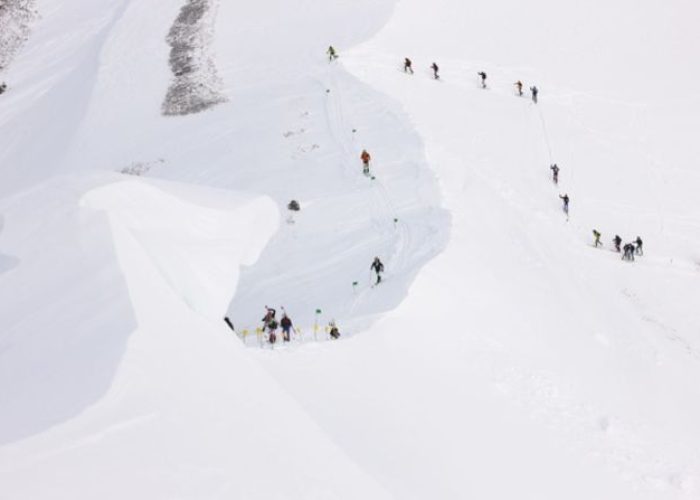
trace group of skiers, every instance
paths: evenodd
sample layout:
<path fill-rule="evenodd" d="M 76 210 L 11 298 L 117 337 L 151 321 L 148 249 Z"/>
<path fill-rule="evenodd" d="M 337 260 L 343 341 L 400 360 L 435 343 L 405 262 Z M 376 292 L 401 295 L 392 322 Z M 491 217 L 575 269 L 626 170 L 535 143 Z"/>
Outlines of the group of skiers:
<path fill-rule="evenodd" d="M 277 310 L 271 307 L 265 306 L 265 314 L 261 321 L 263 322 L 262 331 L 267 334 L 267 342 L 271 344 L 275 344 L 277 340 L 277 329 L 281 328 L 283 342 L 290 342 L 292 332 L 297 333 L 294 327 L 291 319 L 284 308 L 282 308 L 282 316 L 278 323 L 276 316 Z M 384 265 L 379 257 L 375 257 L 370 267 L 370 271 L 375 273 L 376 277 L 375 286 L 381 283 L 384 270 Z M 340 332 L 335 320 L 331 320 L 328 325 L 328 333 L 332 339 L 338 339 L 340 336 Z M 227 316 L 224 320 L 231 329 L 235 331 L 235 328 Z"/>
<path fill-rule="evenodd" d="M 403 66 L 403 70 L 405 73 L 414 74 L 413 63 L 411 59 L 405 56 Z M 429 68 L 432 72 L 434 80 L 440 80 L 439 67 L 436 62 L 432 62 Z M 487 75 L 485 71 L 480 71 L 476 73 L 480 79 L 481 87 L 485 90 L 487 87 L 486 81 L 487 79 Z M 331 45 L 327 50 L 329 62 L 331 62 L 338 58 L 336 49 Z M 531 86 L 530 90 L 533 103 L 538 103 L 538 95 L 539 89 L 535 86 Z M 523 82 L 519 80 L 515 82 L 516 89 L 519 96 L 523 96 Z"/>
<path fill-rule="evenodd" d="M 282 331 L 283 342 L 291 342 L 291 332 L 297 333 L 290 318 L 284 308 L 282 308 L 282 317 L 278 323 L 276 316 L 276 310 L 265 305 L 265 314 L 262 319 L 263 325 L 262 330 L 267 333 L 267 342 L 273 345 L 277 339 L 277 330 L 279 326 Z M 341 336 L 335 320 L 330 320 L 328 327 L 328 333 L 332 339 L 337 339 Z"/>
<path fill-rule="evenodd" d="M 405 73 L 414 74 L 413 64 L 410 58 L 406 57 L 404 60 L 403 68 Z M 430 67 L 433 73 L 433 78 L 437 80 L 439 79 L 439 68 L 437 64 L 433 62 Z"/>
<path fill-rule="evenodd" d="M 562 195 L 560 193 L 559 197 L 562 201 L 562 209 L 567 216 L 568 221 L 570 197 L 566 193 Z M 555 185 L 558 185 L 559 173 L 560 169 L 556 163 L 550 165 L 550 169 L 552 173 L 552 180 Z"/>
<path fill-rule="evenodd" d="M 622 239 L 619 235 L 615 235 L 613 242 L 615 251 L 622 254 L 622 260 L 634 261 L 634 255 L 643 256 L 643 241 L 639 236 L 633 241 L 622 246 Z M 601 241 L 601 233 L 597 230 L 593 228 L 594 244 L 596 248 L 603 245 Z"/>
<path fill-rule="evenodd" d="M 288 343 L 291 339 L 291 333 L 294 329 L 293 324 L 286 311 L 282 308 L 283 315 L 278 324 L 276 317 L 276 309 L 265 306 L 266 313 L 262 319 L 263 323 L 263 331 L 267 331 L 268 335 L 268 341 L 270 344 L 274 344 L 277 338 L 276 333 L 278 327 L 281 327 L 282 331 L 283 341 Z"/>
<path fill-rule="evenodd" d="M 622 258 L 623 260 L 634 261 L 634 255 L 643 255 L 643 240 L 638 236 L 633 243 L 628 243 L 622 246 L 622 239 L 618 234 L 613 239 L 614 247 L 616 252 L 623 253 Z M 570 202 L 568 194 L 558 195 L 562 201 L 562 208 L 568 219 L 569 209 L 569 202 Z M 549 166 L 552 173 L 552 180 L 554 184 L 558 184 L 559 176 L 559 166 L 555 163 Z M 601 234 L 597 229 L 593 229 L 594 245 L 596 248 L 603 245 L 601 241 Z"/>

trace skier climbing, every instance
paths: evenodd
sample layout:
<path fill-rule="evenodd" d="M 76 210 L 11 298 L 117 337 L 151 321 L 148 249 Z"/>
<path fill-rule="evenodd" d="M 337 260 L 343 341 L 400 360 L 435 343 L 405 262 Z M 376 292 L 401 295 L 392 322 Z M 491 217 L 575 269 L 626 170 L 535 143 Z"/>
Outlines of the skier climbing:
<path fill-rule="evenodd" d="M 482 72 L 478 72 L 479 77 L 480 75 L 481 80 L 481 84 L 482 88 L 486 89 L 486 83 L 487 75 L 485 72 L 481 71 Z"/>
<path fill-rule="evenodd" d="M 523 94 L 523 85 L 522 81 L 519 80 L 514 83 L 514 86 L 515 84 L 519 96 L 522 96 Z"/>
<path fill-rule="evenodd" d="M 638 235 L 635 241 L 636 246 L 635 253 L 640 256 L 643 255 L 643 247 L 642 249 L 643 244 L 642 240 Z"/>
<path fill-rule="evenodd" d="M 601 233 L 595 229 L 593 229 L 594 242 L 594 246 L 597 248 L 600 244 L 602 247 L 602 244 L 600 240 L 601 237 Z"/>
<path fill-rule="evenodd" d="M 568 194 L 558 196 L 562 199 L 563 203 L 563 210 L 567 215 L 568 217 L 569 211 L 569 199 Z"/>
<path fill-rule="evenodd" d="M 332 45 L 328 47 L 327 53 L 329 57 L 329 62 L 334 60 L 338 58 L 336 51 Z"/>
<path fill-rule="evenodd" d="M 535 86 L 531 86 L 530 89 L 532 95 L 532 99 L 535 104 L 537 104 L 538 100 L 538 93 L 539 91 L 537 87 Z"/>
<path fill-rule="evenodd" d="M 369 165 L 371 158 L 370 154 L 365 150 L 363 148 L 363 150 L 360 157 L 362 161 L 363 165 L 363 172 L 365 175 L 369 175 L 370 169 L 370 165 Z"/>
<path fill-rule="evenodd" d="M 381 275 L 384 271 L 384 266 L 379 257 L 375 257 L 375 258 L 371 266 L 371 270 L 372 270 L 376 273 L 377 279 L 375 284 L 379 284 L 381 281 Z"/>
<path fill-rule="evenodd" d="M 291 319 L 288 316 L 286 312 L 284 312 L 282 317 L 280 321 L 280 325 L 282 329 L 283 337 L 283 342 L 290 342 L 290 333 L 293 326 Z"/>
<path fill-rule="evenodd" d="M 623 249 L 623 253 L 622 260 L 634 261 L 634 254 L 635 248 L 634 244 L 630 243 L 628 243 L 624 245 Z"/>
<path fill-rule="evenodd" d="M 408 58 L 406 56 L 404 63 L 404 72 L 413 74 L 414 73 L 412 67 L 412 61 Z"/>
<path fill-rule="evenodd" d="M 0 83 L 0 95 L 4 93 L 6 91 L 7 87 L 6 83 L 5 82 L 1 82 L 3 83 Z"/>
<path fill-rule="evenodd" d="M 439 73 L 438 75 L 439 68 L 435 62 L 433 62 L 431 66 L 432 71 L 433 69 L 434 79 L 439 79 Z"/>
<path fill-rule="evenodd" d="M 337 339 L 340 337 L 340 333 L 338 328 L 335 322 L 335 320 L 331 320 L 329 323 L 329 335 L 330 335 L 332 339 Z"/>
<path fill-rule="evenodd" d="M 267 324 L 267 328 L 269 332 L 269 335 L 268 340 L 270 344 L 274 344 L 276 341 L 276 330 L 278 326 L 277 320 L 273 319 Z"/>
<path fill-rule="evenodd" d="M 553 164 L 549 167 L 552 171 L 552 179 L 555 184 L 558 184 L 558 174 L 560 169 L 559 168 L 557 164 Z"/>
<path fill-rule="evenodd" d="M 618 235 L 615 235 L 613 241 L 615 248 L 616 252 L 620 253 L 621 249 L 622 238 Z"/>
<path fill-rule="evenodd" d="M 266 311 L 265 315 L 262 319 L 263 323 L 263 329 L 265 329 L 269 324 L 271 322 L 275 319 L 276 311 L 276 310 L 267 306 L 265 306 Z"/>

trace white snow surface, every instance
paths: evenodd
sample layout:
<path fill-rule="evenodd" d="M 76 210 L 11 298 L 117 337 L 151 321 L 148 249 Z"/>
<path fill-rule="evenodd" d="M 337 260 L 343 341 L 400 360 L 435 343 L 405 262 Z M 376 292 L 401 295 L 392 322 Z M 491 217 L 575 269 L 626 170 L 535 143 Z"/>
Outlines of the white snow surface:
<path fill-rule="evenodd" d="M 699 144 L 693 135 L 700 129 L 699 66 L 694 65 L 699 7 L 691 1 L 578 3 L 569 1 L 348 0 L 213 0 L 202 51 L 221 79 L 226 103 L 187 117 L 162 117 L 161 106 L 171 80 L 166 35 L 184 3 L 120 0 L 37 0 L 38 19 L 26 44 L 1 79 L 9 84 L 0 106 L 0 499 L 438 498 L 523 499 L 700 499 L 700 207 Z M 267 305 L 286 308 L 297 326 L 309 333 L 319 308 L 321 323 L 337 318 L 343 337 L 330 343 L 325 335 L 263 349 L 234 335 L 221 319 L 229 315 L 239 329 L 257 327 Z M 645 240 L 645 255 L 628 264 L 610 249 L 613 234 Z M 369 263 L 378 254 L 387 264 L 386 283 L 370 288 Z M 518 79 L 541 88 L 539 105 L 515 94 L 513 83 Z M 361 174 L 359 153 L 365 147 L 373 154 L 373 181 Z M 290 225 L 285 204 L 294 197 L 303 206 Z M 564 217 L 557 194 L 571 196 L 570 218 Z M 332 42 L 341 56 L 330 65 L 323 52 Z M 559 187 L 549 180 L 549 164 L 561 166 Z M 591 246 L 593 227 L 603 232 L 603 249 Z M 400 66 L 407 55 L 414 61 L 415 75 L 406 75 Z M 433 60 L 442 68 L 440 82 L 429 78 Z M 488 89 L 480 89 L 476 72 L 487 71 Z"/>

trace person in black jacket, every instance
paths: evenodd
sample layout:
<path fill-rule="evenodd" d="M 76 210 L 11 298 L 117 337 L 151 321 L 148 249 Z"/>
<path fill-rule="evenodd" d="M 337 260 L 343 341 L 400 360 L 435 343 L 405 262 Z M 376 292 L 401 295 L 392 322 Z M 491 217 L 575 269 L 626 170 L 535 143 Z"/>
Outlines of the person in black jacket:
<path fill-rule="evenodd" d="M 552 179 L 555 184 L 558 184 L 558 178 L 559 170 L 560 170 L 557 164 L 551 164 L 550 168 L 552 172 Z"/>
<path fill-rule="evenodd" d="M 558 196 L 562 199 L 563 203 L 563 210 L 568 216 L 569 212 L 569 199 L 568 194 Z"/>
<path fill-rule="evenodd" d="M 439 68 L 435 62 L 433 62 L 431 66 L 432 71 L 433 69 L 434 79 L 439 79 L 439 73 L 438 75 Z"/>
<path fill-rule="evenodd" d="M 621 251 L 621 247 L 622 239 L 619 235 L 615 235 L 613 241 L 615 248 L 616 252 L 620 253 Z"/>
<path fill-rule="evenodd" d="M 379 257 L 375 257 L 375 258 L 371 266 L 371 270 L 372 270 L 376 273 L 377 279 L 375 284 L 379 284 L 381 281 L 381 275 L 384 271 L 384 266 Z"/>
<path fill-rule="evenodd" d="M 531 86 L 533 87 L 530 87 L 532 98 L 532 100 L 536 105 L 538 101 L 538 95 L 539 91 L 537 87 L 535 86 Z"/>
<path fill-rule="evenodd" d="M 291 337 L 290 335 L 293 325 L 291 320 L 285 312 L 280 321 L 280 325 L 282 329 L 283 337 L 283 342 L 289 342 Z"/>

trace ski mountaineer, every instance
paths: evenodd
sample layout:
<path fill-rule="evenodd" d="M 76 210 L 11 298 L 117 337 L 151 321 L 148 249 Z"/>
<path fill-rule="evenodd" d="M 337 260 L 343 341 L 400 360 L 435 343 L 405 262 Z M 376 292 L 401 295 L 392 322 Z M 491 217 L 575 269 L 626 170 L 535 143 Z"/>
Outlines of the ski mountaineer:
<path fill-rule="evenodd" d="M 371 157 L 369 153 L 365 150 L 363 148 L 363 150 L 360 156 L 361 159 L 363 164 L 363 172 L 365 175 L 369 175 L 370 170 L 369 162 L 370 164 Z"/>
<path fill-rule="evenodd" d="M 282 329 L 283 337 L 283 342 L 290 342 L 290 333 L 293 325 L 291 320 L 288 316 L 286 312 L 284 312 L 282 317 L 280 321 L 280 325 Z"/>
<path fill-rule="evenodd" d="M 414 73 L 412 67 L 412 61 L 408 58 L 406 57 L 404 61 L 404 72 L 412 74 Z"/>
<path fill-rule="evenodd" d="M 482 88 L 486 89 L 486 84 L 487 74 L 484 72 L 482 71 L 478 73 L 478 74 L 481 80 L 481 84 Z"/>
<path fill-rule="evenodd" d="M 274 320 L 276 314 L 276 310 L 267 306 L 265 306 L 266 311 L 265 315 L 262 319 L 263 323 L 263 329 L 267 328 L 268 324 L 272 321 Z"/>
<path fill-rule="evenodd" d="M 382 262 L 380 261 L 379 257 L 375 257 L 375 258 L 371 266 L 371 270 L 372 270 L 376 273 L 377 279 L 375 285 L 380 283 L 382 278 L 381 277 L 381 273 L 385 272 L 384 271 L 384 266 Z"/>
<path fill-rule="evenodd" d="M 539 91 L 537 87 L 535 86 L 531 86 L 530 89 L 532 95 L 532 99 L 535 104 L 537 104 L 538 100 L 538 93 Z"/>
<path fill-rule="evenodd" d="M 337 339 L 340 337 L 340 333 L 338 328 L 335 322 L 335 320 L 331 320 L 329 323 L 329 335 L 330 335 L 332 339 Z"/>
<path fill-rule="evenodd" d="M 634 254 L 635 248 L 634 244 L 630 243 L 628 243 L 624 245 L 623 249 L 623 253 L 622 260 L 634 261 Z"/>
<path fill-rule="evenodd" d="M 514 83 L 514 86 L 515 84 L 519 96 L 522 96 L 523 94 L 523 85 L 522 81 L 519 80 Z"/>
<path fill-rule="evenodd" d="M 1 82 L 3 83 L 0 83 L 0 95 L 4 93 L 6 91 L 7 87 L 6 83 L 5 82 Z"/>
<path fill-rule="evenodd" d="M 433 62 L 430 68 L 433 70 L 434 78 L 434 79 L 438 80 L 439 78 L 439 73 L 438 75 L 439 68 L 435 62 Z"/>
<path fill-rule="evenodd" d="M 635 253 L 640 256 L 643 255 L 643 244 L 642 240 L 638 235 L 635 241 L 636 246 Z"/>
<path fill-rule="evenodd" d="M 334 60 L 338 58 L 336 51 L 332 45 L 328 47 L 327 53 L 329 57 L 329 62 Z"/>
<path fill-rule="evenodd" d="M 276 341 L 276 330 L 278 326 L 277 320 L 273 319 L 268 323 L 267 327 L 269 332 L 269 335 L 268 340 L 270 344 L 274 344 Z"/>
<path fill-rule="evenodd" d="M 601 233 L 595 229 L 593 229 L 594 242 L 594 246 L 597 248 L 600 244 L 602 247 L 602 244 L 600 240 L 601 237 Z"/>
<path fill-rule="evenodd" d="M 551 164 L 550 168 L 552 172 L 552 179 L 555 184 L 558 184 L 558 174 L 560 169 L 559 168 L 556 164 Z"/>
<path fill-rule="evenodd" d="M 613 241 L 615 248 L 616 252 L 620 253 L 621 249 L 622 238 L 618 235 L 615 235 Z"/>
<path fill-rule="evenodd" d="M 568 217 L 569 211 L 569 199 L 568 194 L 558 196 L 562 199 L 563 203 L 563 210 L 567 215 Z"/>

